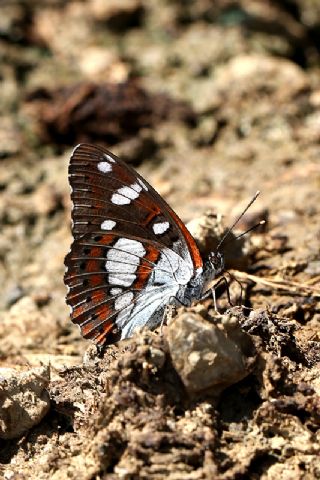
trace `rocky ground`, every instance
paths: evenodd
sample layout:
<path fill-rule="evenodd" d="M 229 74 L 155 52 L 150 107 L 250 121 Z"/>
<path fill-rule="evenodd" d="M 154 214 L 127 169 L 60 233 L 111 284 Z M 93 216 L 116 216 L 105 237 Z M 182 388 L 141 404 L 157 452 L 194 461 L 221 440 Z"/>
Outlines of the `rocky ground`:
<path fill-rule="evenodd" d="M 320 259 L 319 252 L 320 230 L 320 5 L 316 0 L 161 1 L 132 0 L 24 1 L 1 1 L 0 30 L 0 287 L 0 477 L 6 479 L 222 479 L 320 479 Z M 237 242 L 229 242 L 225 252 L 232 303 L 237 303 L 242 285 L 241 306 L 230 307 L 225 289 L 218 289 L 219 314 L 214 310 L 212 299 L 171 314 L 163 333 L 144 331 L 100 354 L 95 347 L 81 338 L 77 328 L 69 320 L 63 283 L 64 257 L 70 247 L 70 194 L 67 177 L 68 159 L 73 146 L 83 140 L 105 146 L 137 168 L 188 224 L 205 257 L 258 188 L 262 193 L 236 230 L 241 231 L 266 218 L 266 224 Z"/>

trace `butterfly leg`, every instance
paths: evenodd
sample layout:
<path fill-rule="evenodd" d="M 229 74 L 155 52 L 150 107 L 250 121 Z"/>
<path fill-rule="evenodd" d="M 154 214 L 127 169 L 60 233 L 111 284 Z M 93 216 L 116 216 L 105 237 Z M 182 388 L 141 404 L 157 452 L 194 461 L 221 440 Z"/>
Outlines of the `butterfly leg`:
<path fill-rule="evenodd" d="M 167 319 L 171 320 L 175 312 L 178 303 L 180 307 L 181 306 L 186 306 L 176 297 L 169 297 L 169 302 L 165 307 L 163 315 L 160 326 L 160 336 L 163 336 L 163 326 L 165 322 Z"/>
<path fill-rule="evenodd" d="M 212 296 L 214 304 L 214 309 L 218 314 L 217 302 L 216 298 L 216 294 L 215 290 L 218 284 L 216 284 L 203 294 L 199 301 L 201 301 L 205 300 L 211 296 Z M 221 281 L 217 282 L 220 283 L 220 282 Z"/>
<path fill-rule="evenodd" d="M 212 296 L 213 301 L 214 305 L 214 308 L 215 312 L 219 314 L 220 313 L 218 309 L 217 303 L 216 292 L 216 288 L 218 284 L 210 288 L 209 292 L 205 292 L 207 293 L 206 298 L 208 298 L 211 294 Z M 203 299 L 204 298 L 200 299 L 203 300 Z"/>
<path fill-rule="evenodd" d="M 160 326 L 160 335 L 162 338 L 163 334 L 163 328 L 164 324 L 168 317 L 172 318 L 173 313 L 174 305 L 166 305 L 166 306 L 164 309 L 164 310 Z"/>
<path fill-rule="evenodd" d="M 216 290 L 220 285 L 224 283 L 226 287 L 227 296 L 228 298 L 228 302 L 230 306 L 234 306 L 231 300 L 229 288 L 229 284 L 227 278 L 223 275 L 216 284 L 212 287 L 202 296 L 200 300 L 204 300 L 208 298 L 211 294 L 213 300 L 214 306 L 214 310 L 218 313 L 220 313 L 218 308 L 216 294 Z"/>
<path fill-rule="evenodd" d="M 239 297 L 240 301 L 240 306 L 242 303 L 243 291 L 243 287 L 241 282 L 232 274 L 229 272 L 227 272 L 231 280 L 235 281 L 239 286 L 240 288 L 240 293 Z M 231 306 L 233 306 L 232 302 L 230 300 L 230 296 L 228 293 L 228 299 Z"/>
<path fill-rule="evenodd" d="M 214 307 L 215 312 L 219 313 L 217 303 L 216 295 L 216 291 L 215 287 L 211 289 L 212 297 L 213 297 Z"/>

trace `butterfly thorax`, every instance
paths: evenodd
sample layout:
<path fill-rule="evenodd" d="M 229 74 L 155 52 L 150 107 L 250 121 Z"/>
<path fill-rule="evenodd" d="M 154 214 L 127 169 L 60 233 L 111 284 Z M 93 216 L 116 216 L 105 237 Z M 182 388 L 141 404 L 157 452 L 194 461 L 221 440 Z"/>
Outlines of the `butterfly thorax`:
<path fill-rule="evenodd" d="M 190 306 L 192 302 L 196 300 L 200 300 L 204 295 L 210 282 L 215 278 L 223 271 L 224 267 L 224 261 L 223 256 L 220 252 L 216 253 L 212 252 L 204 263 L 204 267 L 196 271 L 190 280 L 186 285 L 180 287 L 179 291 L 177 293 L 177 300 L 184 305 Z"/>

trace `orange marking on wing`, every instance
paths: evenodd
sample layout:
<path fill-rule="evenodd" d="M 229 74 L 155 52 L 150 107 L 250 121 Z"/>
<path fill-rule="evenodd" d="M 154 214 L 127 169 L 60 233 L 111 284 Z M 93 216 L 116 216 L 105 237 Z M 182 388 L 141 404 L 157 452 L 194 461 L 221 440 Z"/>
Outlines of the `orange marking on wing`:
<path fill-rule="evenodd" d="M 81 332 L 84 338 L 90 337 L 92 335 L 92 331 L 93 331 L 97 324 L 97 319 L 94 319 L 87 323 L 83 326 L 81 328 Z"/>
<path fill-rule="evenodd" d="M 95 274 L 97 275 L 92 275 L 89 280 L 89 285 L 93 287 L 100 285 L 100 284 L 104 283 L 103 275 L 99 274 Z"/>
<path fill-rule="evenodd" d="M 103 332 L 97 337 L 94 340 L 95 343 L 102 345 L 106 342 L 106 337 L 113 327 L 113 325 L 112 323 L 108 324 L 110 323 L 103 325 Z"/>
<path fill-rule="evenodd" d="M 78 287 L 77 291 L 73 292 L 69 292 L 67 296 L 67 300 L 70 305 L 76 306 L 77 304 L 85 299 L 89 299 L 86 302 L 87 306 L 90 302 L 89 298 L 90 298 L 94 301 L 99 303 L 108 297 L 106 291 L 102 289 L 100 290 L 95 291 L 91 293 L 81 288 L 80 291 Z M 102 284 L 103 280 L 100 276 L 101 275 L 97 275 L 98 279 L 97 284 L 96 286 Z M 89 286 L 92 287 L 92 284 L 89 283 Z"/>
<path fill-rule="evenodd" d="M 90 306 L 92 306 L 92 302 L 85 302 L 73 310 L 71 317 L 72 322 L 77 324 L 81 324 L 86 318 L 92 315 L 99 318 L 99 322 L 105 320 L 111 312 L 111 308 L 108 304 L 104 304 L 97 307 L 91 310 L 90 311 Z M 105 297 L 101 291 L 101 300 L 103 301 Z"/>
<path fill-rule="evenodd" d="M 147 251 L 138 268 L 136 273 L 137 275 L 137 279 L 135 283 L 134 284 L 134 288 L 136 288 L 141 289 L 145 284 L 149 277 L 152 270 L 152 266 L 148 263 L 144 262 L 144 260 L 148 260 L 152 262 L 156 262 L 160 255 L 160 251 L 155 248 L 149 245 L 147 248 Z"/>
<path fill-rule="evenodd" d="M 99 303 L 107 298 L 106 292 L 105 292 L 102 290 L 98 290 L 91 295 L 92 301 Z"/>
<path fill-rule="evenodd" d="M 86 272 L 92 272 L 99 271 L 100 269 L 100 260 L 95 259 L 103 256 L 103 248 L 102 248 L 98 246 L 96 247 L 92 247 L 90 251 L 90 259 L 86 261 Z"/>
<path fill-rule="evenodd" d="M 95 337 L 94 339 L 95 343 L 104 343 L 106 335 L 111 331 L 114 325 L 113 321 L 107 317 L 112 313 L 112 309 L 107 305 L 102 305 L 96 310 L 97 318 L 94 319 L 95 325 L 93 325 L 93 330 L 89 331 L 87 329 L 86 334 L 91 338 Z M 102 332 L 96 338 L 95 335 L 97 329 L 99 329 L 98 332 Z M 85 326 L 82 328 L 85 329 Z"/>
<path fill-rule="evenodd" d="M 149 212 L 149 213 L 145 219 L 144 218 L 143 225 L 145 226 L 149 225 L 155 217 L 161 214 L 161 210 L 158 206 L 154 204 L 150 204 L 150 201 L 148 202 L 145 197 L 143 193 L 141 193 L 139 197 L 139 200 L 142 205 L 146 207 Z"/>
<path fill-rule="evenodd" d="M 105 245 L 109 245 L 114 240 L 115 236 L 114 234 L 105 234 L 101 235 L 102 238 L 100 239 L 98 243 Z"/>
<path fill-rule="evenodd" d="M 101 247 L 97 246 L 98 247 L 92 247 L 90 251 L 90 256 L 97 258 L 97 257 L 101 257 L 103 254 L 103 249 Z"/>
<path fill-rule="evenodd" d="M 88 273 L 89 272 L 94 272 L 99 271 L 100 267 L 100 261 L 94 260 L 87 260 L 86 265 L 86 269 L 84 270 Z"/>
<path fill-rule="evenodd" d="M 104 321 L 112 312 L 112 310 L 110 306 L 106 304 L 103 304 L 97 308 L 95 312 L 98 316 L 100 321 Z"/>
<path fill-rule="evenodd" d="M 101 334 L 96 338 L 93 340 L 96 342 L 101 342 L 101 340 L 97 340 L 104 337 L 105 337 L 108 332 L 113 328 L 113 323 L 110 321 L 106 322 L 101 325 L 101 321 L 100 315 L 99 317 L 87 323 L 82 327 L 81 328 L 82 335 L 86 338 L 90 338 L 95 337 L 96 332 L 97 333 L 102 330 L 103 330 Z"/>
<path fill-rule="evenodd" d="M 86 305 L 84 304 L 74 308 L 73 312 L 72 310 L 71 318 L 72 322 L 77 324 L 82 322 L 82 315 L 85 313 L 86 309 Z"/>

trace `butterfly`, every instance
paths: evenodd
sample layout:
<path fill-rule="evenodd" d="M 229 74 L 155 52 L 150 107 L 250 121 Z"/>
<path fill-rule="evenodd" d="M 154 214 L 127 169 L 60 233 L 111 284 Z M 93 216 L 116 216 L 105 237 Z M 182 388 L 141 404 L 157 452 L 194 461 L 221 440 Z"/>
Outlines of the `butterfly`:
<path fill-rule="evenodd" d="M 99 346 L 107 345 L 132 336 L 136 329 L 143 326 L 153 329 L 162 322 L 166 306 L 173 303 L 190 306 L 192 302 L 203 298 L 209 282 L 224 269 L 223 255 L 219 252 L 211 253 L 204 263 L 194 239 L 182 221 L 150 184 L 132 168 L 110 152 L 100 147 L 81 143 L 72 151 L 69 167 L 69 179 L 73 204 L 72 217 L 72 231 L 74 240 L 65 259 L 66 272 L 64 280 L 68 290 L 66 300 L 71 309 L 71 321 L 80 326 L 83 337 L 93 340 Z"/>

